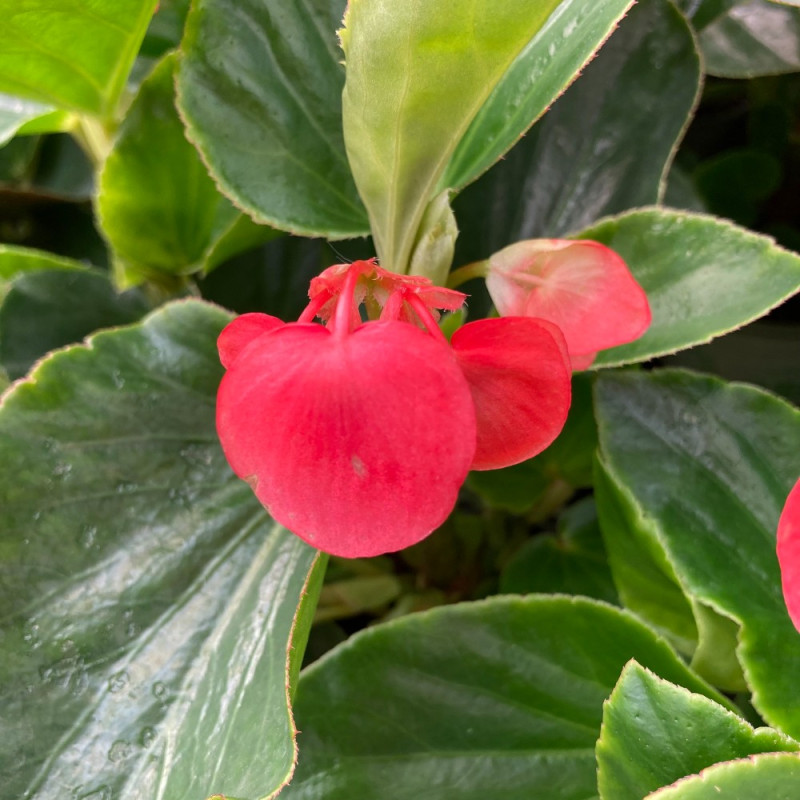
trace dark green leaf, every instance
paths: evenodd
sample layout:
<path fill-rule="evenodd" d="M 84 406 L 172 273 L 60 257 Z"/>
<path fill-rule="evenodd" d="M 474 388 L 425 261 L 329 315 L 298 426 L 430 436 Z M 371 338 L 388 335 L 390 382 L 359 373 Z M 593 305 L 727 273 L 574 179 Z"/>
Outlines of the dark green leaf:
<path fill-rule="evenodd" d="M 245 484 L 235 478 L 224 460 L 214 430 L 215 391 L 222 372 L 214 343 L 229 315 L 194 300 L 168 305 L 137 325 L 93 336 L 88 346 L 75 346 L 46 360 L 4 397 L 0 413 L 0 456 L 8 468 L 0 479 L 3 534 L 0 538 L 0 605 L 4 610 L 0 643 L 0 703 L 4 710 L 4 736 L 0 738 L 0 764 L 6 796 L 43 800 L 55 797 L 192 800 L 220 792 L 251 800 L 271 794 L 290 776 L 294 757 L 293 726 L 288 707 L 288 653 L 293 625 L 315 551 L 272 523 Z M 302 652 L 302 636 L 290 643 Z"/>
<path fill-rule="evenodd" d="M 602 221 L 593 227 L 580 233 L 579 238 L 599 241 L 618 252 L 647 293 L 653 316 L 652 324 L 646 333 L 636 341 L 601 352 L 593 366 L 610 366 L 644 360 L 702 343 L 739 327 L 765 314 L 800 289 L 800 256 L 778 247 L 770 237 L 756 234 L 714 217 L 660 208 L 638 210 Z"/>
<path fill-rule="evenodd" d="M 283 0 L 200 0 L 194 3 L 187 22 L 178 79 L 179 105 L 190 135 L 222 190 L 257 221 L 297 233 L 337 238 L 367 234 L 369 226 L 347 163 L 341 129 L 341 92 L 345 80 L 335 34 L 344 10 L 344 0 L 312 0 L 302 3 L 288 3 Z"/>
<path fill-rule="evenodd" d="M 26 374 L 35 361 L 54 349 L 78 342 L 98 329 L 128 324 L 141 318 L 151 308 L 144 296 L 137 291 L 118 294 L 105 273 L 98 270 L 60 268 L 56 269 L 41 269 L 21 275 L 12 282 L 0 307 L 0 363 L 13 380 Z"/>
<path fill-rule="evenodd" d="M 792 735 L 800 730 L 800 694 L 795 675 L 800 666 L 800 640 L 785 610 L 775 549 L 775 531 L 782 506 L 800 471 L 800 411 L 773 396 L 754 388 L 676 371 L 653 373 L 623 373 L 599 377 L 595 392 L 601 453 L 608 475 L 631 510 L 628 530 L 663 556 L 686 595 L 709 609 L 697 617 L 700 639 L 717 640 L 716 664 L 739 661 L 753 694 L 753 704 L 766 720 Z M 604 519 L 602 503 L 598 506 L 604 533 L 619 521 Z M 727 627 L 716 625 L 715 615 L 727 617 Z M 736 637 L 730 631 L 741 625 L 735 654 Z M 606 541 L 611 554 L 614 543 Z"/>
<path fill-rule="evenodd" d="M 220 259 L 215 250 L 223 248 L 225 257 L 276 235 L 275 230 L 257 225 L 236 209 L 220 194 L 196 151 L 185 137 L 183 126 L 174 107 L 174 55 L 163 59 L 142 85 L 101 173 L 97 203 L 98 215 L 105 234 L 129 280 L 160 273 L 185 274 L 209 267 Z"/>
<path fill-rule="evenodd" d="M 629 614 L 594 601 L 562 597 L 494 598 L 488 601 L 441 608 L 369 629 L 332 651 L 302 674 L 294 709 L 301 734 L 298 772 L 282 798 L 359 798 L 449 800 L 503 800 L 544 797 L 550 800 L 588 800 L 597 796 L 594 745 L 599 733 L 603 705 L 627 660 L 634 657 L 676 682 L 702 694 L 709 692 L 662 641 Z"/>
<path fill-rule="evenodd" d="M 597 745 L 598 781 L 601 800 L 639 800 L 652 791 L 720 762 L 733 760 L 758 753 L 799 750 L 800 745 L 777 731 L 766 728 L 754 729 L 742 719 L 705 697 L 690 692 L 661 679 L 635 662 L 630 662 L 604 708 L 602 733 Z"/>
<path fill-rule="evenodd" d="M 691 113 L 699 89 L 700 69 L 695 43 L 687 23 L 667 0 L 650 0 L 636 5 L 576 82 L 503 161 L 457 199 L 454 206 L 465 241 L 461 244 L 468 260 L 482 259 L 514 241 L 537 237 L 556 237 L 589 224 L 603 215 L 658 201 L 673 152 Z"/>
<path fill-rule="evenodd" d="M 699 37 L 707 72 L 715 76 L 731 78 L 750 78 L 765 75 L 773 75 L 800 71 L 800 9 L 783 6 L 761 0 L 749 0 L 749 2 L 739 3 L 703 30 Z"/>
<path fill-rule="evenodd" d="M 559 520 L 557 534 L 537 534 L 519 550 L 503 569 L 500 576 L 500 591 L 504 593 L 562 593 L 587 596 L 613 603 L 618 603 L 618 596 L 612 579 L 592 497 L 586 498 L 562 512 Z"/>
<path fill-rule="evenodd" d="M 55 3 L 50 0 L 1 0 L 0 15 L 3 20 L 3 35 L 0 41 L 0 91 L 28 98 L 60 108 L 93 113 L 105 117 L 111 117 L 158 0 L 119 0 L 89 3 L 77 2 Z"/>

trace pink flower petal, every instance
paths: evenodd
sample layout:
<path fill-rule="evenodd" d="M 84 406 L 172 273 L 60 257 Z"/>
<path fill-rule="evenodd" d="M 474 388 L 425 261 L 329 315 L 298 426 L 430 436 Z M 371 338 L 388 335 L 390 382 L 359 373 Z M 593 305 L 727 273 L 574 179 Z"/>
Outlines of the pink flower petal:
<path fill-rule="evenodd" d="M 494 254 L 489 260 L 489 272 L 485 283 L 500 315 L 537 317 L 553 322 L 561 328 L 572 356 L 586 355 L 636 339 L 648 328 L 651 318 L 647 297 L 620 257 L 604 245 L 591 241 L 549 240 L 529 240 L 513 244 Z"/>
<path fill-rule="evenodd" d="M 800 631 L 800 480 L 798 480 L 787 499 L 778 524 L 777 539 L 777 552 L 781 573 L 783 593 L 789 615 L 795 627 Z"/>
<path fill-rule="evenodd" d="M 290 324 L 256 340 L 241 352 L 219 387 L 216 423 L 225 454 L 237 475 L 248 480 L 273 517 L 313 546 L 342 557 L 364 557 L 395 551 L 416 543 L 441 524 L 452 510 L 475 451 L 475 413 L 468 385 L 449 347 L 416 327 L 402 322 L 369 322 L 342 337 L 317 324 Z"/>
<path fill-rule="evenodd" d="M 231 367 L 240 352 L 252 341 L 265 333 L 275 330 L 285 324 L 282 320 L 262 313 L 246 313 L 237 317 L 223 329 L 217 341 L 218 349 L 221 362 L 226 369 Z"/>
<path fill-rule="evenodd" d="M 543 451 L 559 434 L 566 420 L 571 400 L 570 367 L 563 337 L 557 327 L 545 321 L 524 317 L 503 317 L 472 322 L 457 330 L 452 337 L 452 345 L 469 385 L 476 409 L 477 445 L 471 469 L 480 470 L 500 468 L 521 462 Z"/>

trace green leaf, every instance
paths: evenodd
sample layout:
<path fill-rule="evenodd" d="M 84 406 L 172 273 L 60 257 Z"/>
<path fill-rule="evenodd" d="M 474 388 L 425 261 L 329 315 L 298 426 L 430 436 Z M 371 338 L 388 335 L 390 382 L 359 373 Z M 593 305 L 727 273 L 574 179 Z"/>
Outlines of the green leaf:
<path fill-rule="evenodd" d="M 107 159 L 100 177 L 97 210 L 102 228 L 128 281 L 135 282 L 150 276 L 184 274 L 211 268 L 222 259 L 277 235 L 273 229 L 256 225 L 220 194 L 196 151 L 185 137 L 183 126 L 174 107 L 174 56 L 168 56 L 160 62 L 143 84 L 122 126 L 114 147 Z"/>
<path fill-rule="evenodd" d="M 792 735 L 800 731 L 800 690 L 794 677 L 800 666 L 800 640 L 785 610 L 775 549 L 775 531 L 782 506 L 800 471 L 800 412 L 774 396 L 757 389 L 678 371 L 654 373 L 622 373 L 599 377 L 595 391 L 601 455 L 607 472 L 636 514 L 629 519 L 637 537 L 652 540 L 654 548 L 662 552 L 687 596 L 740 626 L 738 652 L 728 652 L 728 660 L 738 658 L 753 695 L 753 704 L 767 721 Z M 607 527 L 600 502 L 601 526 Z M 699 622 L 708 627 L 708 615 Z M 711 631 L 725 640 L 724 632 Z"/>
<path fill-rule="evenodd" d="M 346 57 L 346 82 L 343 97 L 343 124 L 348 155 L 359 192 L 367 208 L 377 251 L 385 268 L 405 273 L 413 261 L 414 248 L 424 233 L 421 227 L 429 204 L 445 190 L 471 180 L 503 154 L 571 80 L 628 7 L 630 0 L 603 0 L 590 8 L 582 3 L 543 0 L 535 5 L 519 0 L 499 4 L 477 0 L 468 3 L 410 2 L 399 5 L 388 0 L 361 0 L 348 6 L 341 38 Z M 465 144 L 451 173 L 446 174 L 447 165 L 466 134 Z M 476 118 L 486 104 L 486 114 Z"/>
<path fill-rule="evenodd" d="M 88 344 L 54 354 L 5 395 L 0 412 L 0 459 L 15 466 L 0 478 L 3 535 L 0 539 L 0 603 L 4 611 L 0 641 L 0 703 L 4 709 L 4 736 L 0 738 L 0 764 L 6 796 L 39 799 L 58 797 L 162 798 L 194 800 L 220 791 L 249 800 L 269 795 L 288 779 L 294 760 L 294 732 L 287 697 L 289 647 L 302 650 L 304 642 L 291 634 L 315 551 L 271 522 L 248 488 L 229 470 L 215 437 L 215 392 L 222 373 L 214 342 L 230 315 L 201 302 L 170 303 L 137 325 L 95 335 Z"/>
<path fill-rule="evenodd" d="M 55 269 L 42 269 L 19 276 L 12 282 L 0 307 L 0 363 L 13 380 L 26 374 L 34 362 L 52 350 L 78 342 L 98 329 L 128 324 L 141 318 L 151 308 L 147 299 L 136 290 L 120 294 L 116 292 L 107 274 L 99 270 L 59 268 Z"/>
<path fill-rule="evenodd" d="M 64 130 L 68 122 L 68 115 L 49 106 L 32 101 L 0 93 L 0 146 L 4 145 L 18 133 L 37 133 L 52 132 Z"/>
<path fill-rule="evenodd" d="M 101 0 L 90 4 L 82 2 L 55 3 L 51 0 L 0 0 L 0 15 L 3 19 L 3 36 L 0 42 L 0 91 L 48 104 L 56 107 L 91 113 L 107 118 L 112 115 L 158 0 Z"/>
<path fill-rule="evenodd" d="M 770 237 L 756 234 L 714 217 L 662 208 L 637 210 L 604 220 L 579 234 L 578 238 L 599 241 L 616 251 L 626 262 L 632 273 L 647 293 L 653 316 L 650 329 L 636 341 L 601 352 L 592 366 L 612 366 L 645 360 L 699 344 L 740 327 L 761 316 L 800 290 L 800 256 L 778 247 Z"/>
<path fill-rule="evenodd" d="M 661 789 L 647 796 L 646 800 L 751 800 L 755 797 L 762 797 L 771 800 L 795 800 L 800 794 L 800 757 L 793 754 L 762 754 L 743 760 L 719 764 L 705 770 L 702 774 L 685 779 L 672 786 Z"/>
<path fill-rule="evenodd" d="M 355 188 L 346 158 L 341 127 L 341 92 L 345 80 L 335 36 L 344 8 L 344 0 L 312 0 L 302 3 L 288 3 L 283 0 L 200 0 L 194 3 L 187 20 L 178 79 L 178 104 L 191 140 L 196 144 L 219 186 L 241 208 L 258 221 L 296 233 L 337 238 L 365 235 L 368 231 L 366 215 Z"/>
<path fill-rule="evenodd" d="M 635 662 L 631 662 L 625 669 L 610 698 L 605 703 L 601 736 L 597 744 L 598 780 L 601 800 L 639 800 L 654 790 L 720 762 L 732 760 L 759 753 L 797 750 L 800 745 L 779 732 L 768 728 L 754 729 L 739 717 L 705 697 L 690 692 L 663 680 Z"/>
<path fill-rule="evenodd" d="M 706 71 L 712 75 L 729 78 L 751 78 L 766 75 L 773 75 L 800 71 L 800 9 L 779 5 L 763 0 L 750 0 L 736 5 L 726 13 L 718 17 L 700 33 L 700 40 Z"/>
<path fill-rule="evenodd" d="M 587 596 L 613 603 L 618 603 L 618 597 L 607 561 L 593 499 L 587 498 L 566 509 L 560 516 L 557 534 L 538 534 L 528 541 L 505 566 L 500 575 L 500 592 L 505 593 L 563 593 Z"/>
<path fill-rule="evenodd" d="M 601 216 L 660 201 L 675 146 L 689 120 L 698 95 L 701 73 L 695 40 L 686 21 L 668 0 L 654 0 L 634 6 L 615 32 L 578 79 L 501 163 L 455 201 L 454 207 L 462 229 L 469 260 L 485 258 L 514 241 L 538 237 L 557 237 L 592 223 Z"/>
<path fill-rule="evenodd" d="M 741 4 L 742 0 L 676 0 L 676 5 L 690 18 L 694 28 L 699 31 L 732 8 L 739 4 Z"/>
<path fill-rule="evenodd" d="M 40 270 L 87 270 L 86 266 L 79 261 L 59 256 L 49 252 L 14 245 L 0 244 L 0 299 L 4 296 L 10 281 L 19 275 Z"/>
<path fill-rule="evenodd" d="M 306 670 L 301 677 L 295 707 L 301 751 L 297 774 L 281 798 L 358 798 L 450 800 L 546 797 L 550 800 L 588 800 L 597 796 L 594 745 L 600 730 L 603 701 L 610 693 L 625 663 L 633 656 L 676 683 L 705 694 L 710 692 L 650 630 L 627 612 L 585 598 L 537 597 L 504 597 L 436 609 L 362 631 Z"/>

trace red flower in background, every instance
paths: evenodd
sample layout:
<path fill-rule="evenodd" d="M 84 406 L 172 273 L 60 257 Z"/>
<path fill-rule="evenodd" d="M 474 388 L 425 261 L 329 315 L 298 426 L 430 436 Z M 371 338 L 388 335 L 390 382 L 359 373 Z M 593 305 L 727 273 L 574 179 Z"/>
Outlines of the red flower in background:
<path fill-rule="evenodd" d="M 566 340 L 573 368 L 584 369 L 592 363 L 598 351 L 635 340 L 649 327 L 651 315 L 647 297 L 618 254 L 603 245 L 592 241 L 544 239 L 522 241 L 504 248 L 490 257 L 486 274 L 486 284 L 498 312 L 504 316 L 529 316 L 549 320 L 560 328 Z"/>
<path fill-rule="evenodd" d="M 777 552 L 781 573 L 783 593 L 789 615 L 796 628 L 800 631 L 800 480 L 798 480 L 788 497 L 778 523 L 777 540 Z"/>
<path fill-rule="evenodd" d="M 420 541 L 445 520 L 456 502 L 458 491 L 469 470 L 503 467 L 530 458 L 548 446 L 563 428 L 570 402 L 570 373 L 563 336 L 552 323 L 529 318 L 489 319 L 465 324 L 448 342 L 437 325 L 438 309 L 453 310 L 463 305 L 464 294 L 434 286 L 428 279 L 389 273 L 368 260 L 329 268 L 311 283 L 309 305 L 295 324 L 260 314 L 244 314 L 224 329 L 219 340 L 220 357 L 227 370 L 218 393 L 217 426 L 224 452 L 235 473 L 250 482 L 257 496 L 276 520 L 317 548 L 339 556 L 362 557 L 398 550 Z M 362 322 L 359 308 L 363 304 L 371 321 Z"/>

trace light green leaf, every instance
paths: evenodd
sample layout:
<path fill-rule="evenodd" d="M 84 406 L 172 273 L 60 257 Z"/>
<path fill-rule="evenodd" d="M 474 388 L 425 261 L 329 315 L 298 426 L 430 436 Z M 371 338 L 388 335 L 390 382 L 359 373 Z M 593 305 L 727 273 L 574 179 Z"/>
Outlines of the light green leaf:
<path fill-rule="evenodd" d="M 682 780 L 672 786 L 661 789 L 647 796 L 646 800 L 752 800 L 756 797 L 767 798 L 771 800 L 795 800 L 800 794 L 800 757 L 793 754 L 762 754 L 743 760 L 719 764 L 704 770 L 702 774 Z"/>
<path fill-rule="evenodd" d="M 178 104 L 191 140 L 196 144 L 219 186 L 241 208 L 258 221 L 296 233 L 338 238 L 368 234 L 366 214 L 357 195 L 345 153 L 341 127 L 341 92 L 345 80 L 335 36 L 344 8 L 344 0 L 311 0 L 301 3 L 288 3 L 283 0 L 200 0 L 194 3 L 187 20 L 178 79 Z"/>
<path fill-rule="evenodd" d="M 625 663 L 633 656 L 675 682 L 706 695 L 711 691 L 684 666 L 667 645 L 631 615 L 607 605 L 585 599 L 531 596 L 527 598 L 497 597 L 486 601 L 441 608 L 364 630 L 302 673 L 294 708 L 301 735 L 299 770 L 281 798 L 359 798 L 449 800 L 507 800 L 546 796 L 549 800 L 588 800 L 597 796 L 594 745 L 599 733 L 603 701 L 611 691 Z"/>
<path fill-rule="evenodd" d="M 215 393 L 222 371 L 216 356 L 215 339 L 230 316 L 213 306 L 191 301 L 167 305 L 137 325 L 95 335 L 87 346 L 76 346 L 51 356 L 5 395 L 0 410 L 0 459 L 13 467 L 0 477 L 3 534 L 0 538 L 0 604 L 4 610 L 0 643 L 0 704 L 4 710 L 4 736 L 0 738 L 0 764 L 6 796 L 42 800 L 64 796 L 137 800 L 169 796 L 169 800 L 193 800 L 222 792 L 250 800 L 270 795 L 288 779 L 294 762 L 294 730 L 288 705 L 289 647 L 302 651 L 305 641 L 291 634 L 315 551 L 271 522 L 246 485 L 234 477 L 223 458 L 214 431 Z"/>
<path fill-rule="evenodd" d="M 701 75 L 696 43 L 687 22 L 668 0 L 651 0 L 635 5 L 584 72 L 504 160 L 455 200 L 454 205 L 469 259 L 485 258 L 512 242 L 528 238 L 560 236 L 592 223 L 601 216 L 660 201 L 667 169 L 697 99 Z"/>
<path fill-rule="evenodd" d="M 728 652 L 727 660 L 738 658 L 753 695 L 753 704 L 767 721 L 792 735 L 800 731 L 800 690 L 794 677 L 800 666 L 800 637 L 794 629 L 784 606 L 775 547 L 775 531 L 782 506 L 800 471 L 800 411 L 762 390 L 678 371 L 647 373 L 630 372 L 600 376 L 595 388 L 601 457 L 608 475 L 635 514 L 629 517 L 629 530 L 661 552 L 688 598 L 709 608 L 698 633 L 702 638 L 710 633 L 730 642 L 730 632 L 716 630 L 711 611 L 740 626 L 737 653 Z M 619 519 L 606 520 L 602 501 L 598 506 L 603 532 L 612 531 Z M 606 540 L 610 554 L 614 548 L 613 541 Z"/>
<path fill-rule="evenodd" d="M 0 91 L 61 108 L 92 113 L 108 119 L 112 115 L 158 0 L 95 0 L 91 2 L 67 2 L 55 3 L 51 0 L 0 0 L 0 16 L 3 20 L 3 35 L 0 41 Z"/>
<path fill-rule="evenodd" d="M 737 78 L 746 78 L 795 72 L 800 71 L 800 9 L 759 0 L 749 0 L 749 2 L 739 3 L 704 28 L 699 36 L 707 72 L 718 77 Z"/>
<path fill-rule="evenodd" d="M 343 98 L 343 124 L 347 152 L 359 192 L 368 210 L 377 250 L 384 267 L 400 272 L 408 271 L 428 205 L 445 190 L 469 181 L 500 157 L 568 84 L 631 3 L 627 0 L 604 0 L 589 7 L 584 3 L 543 0 L 537 4 L 516 0 L 500 4 L 478 0 L 456 4 L 440 2 L 407 2 L 399 5 L 388 0 L 360 0 L 349 5 L 340 39 L 346 56 L 346 80 Z M 450 174 L 445 171 L 464 135 L 466 142 Z M 430 272 L 447 270 L 449 264 L 430 265 Z M 476 117 L 487 103 L 485 115 Z"/>
<path fill-rule="evenodd" d="M 654 790 L 720 762 L 732 760 L 759 753 L 797 751 L 800 745 L 779 732 L 768 728 L 754 729 L 741 718 L 707 698 L 690 692 L 663 680 L 635 662 L 628 663 L 611 697 L 605 702 L 601 735 L 597 744 L 598 782 L 601 800 L 639 800 Z"/>
<path fill-rule="evenodd" d="M 256 225 L 220 194 L 196 151 L 185 137 L 183 126 L 174 107 L 174 79 L 175 55 L 162 60 L 145 81 L 127 115 L 113 149 L 106 161 L 100 177 L 97 210 L 102 228 L 129 282 L 149 276 L 184 274 L 209 268 L 223 247 L 225 257 L 277 235 L 273 229 Z"/>
<path fill-rule="evenodd" d="M 50 106 L 16 97 L 0 93 L 0 147 L 5 144 L 18 133 L 35 133 L 54 132 L 64 130 L 68 123 L 68 115 Z"/>
<path fill-rule="evenodd" d="M 611 366 L 645 360 L 699 344 L 744 325 L 761 316 L 800 290 L 800 256 L 778 247 L 770 237 L 756 234 L 715 217 L 661 208 L 637 210 L 604 220 L 579 234 L 577 238 L 597 240 L 616 251 L 626 262 L 634 276 L 647 293 L 653 316 L 650 328 L 636 341 L 601 352 L 593 366 Z"/>
<path fill-rule="evenodd" d="M 4 296 L 8 283 L 15 277 L 24 273 L 50 269 L 67 270 L 84 270 L 88 269 L 85 265 L 78 261 L 35 249 L 12 245 L 0 244 L 0 299 Z"/>

